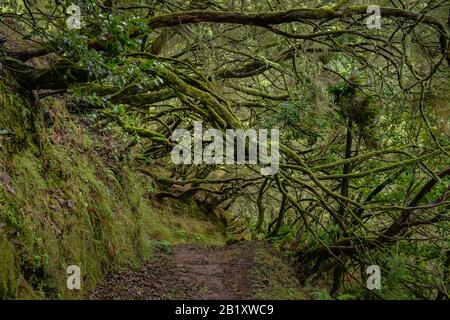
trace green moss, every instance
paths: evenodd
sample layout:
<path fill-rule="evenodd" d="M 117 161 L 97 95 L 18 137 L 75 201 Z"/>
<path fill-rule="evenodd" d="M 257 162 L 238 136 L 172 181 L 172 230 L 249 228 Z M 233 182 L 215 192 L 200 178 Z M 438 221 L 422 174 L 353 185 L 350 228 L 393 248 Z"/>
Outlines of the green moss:
<path fill-rule="evenodd" d="M 361 127 L 365 127 L 373 125 L 375 121 L 381 110 L 375 99 L 373 97 L 364 95 L 358 91 L 351 99 L 341 106 L 341 111 L 344 113 L 345 117 L 348 117 Z"/>
<path fill-rule="evenodd" d="M 253 287 L 255 296 L 256 299 L 265 300 L 306 300 L 310 298 L 299 285 L 297 280 L 293 272 L 287 262 L 279 255 L 271 253 L 265 249 L 259 248 L 255 254 L 255 269 L 253 270 L 254 276 L 254 283 Z"/>
<path fill-rule="evenodd" d="M 151 203 L 145 200 L 145 188 L 136 176 L 128 168 L 121 168 L 123 176 L 118 177 L 109 169 L 88 161 L 79 154 L 76 162 L 68 164 L 61 163 L 64 150 L 55 147 L 46 154 L 55 155 L 48 170 L 43 170 L 42 164 L 37 157 L 28 152 L 13 157 L 12 166 L 11 183 L 17 191 L 14 195 L 4 195 L 7 199 L 0 207 L 10 229 L 20 233 L 16 240 L 20 245 L 16 247 L 18 258 L 21 264 L 14 274 L 23 273 L 25 278 L 42 297 L 51 297 L 72 298 L 76 296 L 82 296 L 98 282 L 107 272 L 120 267 L 136 266 L 141 260 L 151 257 L 154 247 L 154 239 L 167 241 L 173 244 L 188 242 L 222 242 L 221 234 L 213 224 L 205 220 L 193 218 L 190 214 L 175 214 L 168 205 L 165 209 L 153 208 Z M 83 290 L 79 294 L 65 289 L 66 267 L 72 264 L 79 265 L 83 271 Z"/>
<path fill-rule="evenodd" d="M 356 123 L 361 126 L 369 126 L 374 123 L 381 110 L 381 109 L 374 97 L 364 95 L 353 86 L 346 83 L 340 83 L 336 85 L 328 88 L 329 92 L 334 95 L 335 102 L 339 108 L 339 113 L 346 118 L 350 118 Z M 357 83 L 361 83 L 362 81 L 358 79 L 352 79 Z"/>
<path fill-rule="evenodd" d="M 56 100 L 49 100 L 47 107 L 54 118 L 51 127 L 45 126 L 39 117 L 31 117 L 25 102 L 2 86 L 1 91 L 0 128 L 5 127 L 15 133 L 0 149 L 0 173 L 8 179 L 0 184 L 0 298 L 83 298 L 109 271 L 138 265 L 153 255 L 156 241 L 173 244 L 188 242 L 202 242 L 223 243 L 221 232 L 210 222 L 196 213 L 195 204 L 180 204 L 182 209 L 174 209 L 172 203 L 162 204 L 148 198 L 148 183 L 142 175 L 136 173 L 126 165 L 118 162 L 108 162 L 98 155 L 98 148 L 109 148 L 90 133 L 68 114 L 63 104 Z M 66 288 L 66 267 L 74 264 L 80 266 L 82 274 L 82 291 L 71 291 Z M 15 132 L 22 132 L 19 136 Z"/>
<path fill-rule="evenodd" d="M 15 94 L 0 80 L 0 131 L 5 132 L 0 137 L 0 150 L 5 149 L 11 151 L 19 150 L 30 141 L 31 137 L 28 133 L 33 129 L 32 114 L 29 109 L 24 107 L 23 101 Z"/>
<path fill-rule="evenodd" d="M 13 248 L 8 241 L 7 242 L 1 232 L 0 228 L 0 252 L 1 256 L 0 263 L 0 298 L 3 299 L 14 295 L 17 289 L 16 268 L 15 256 L 14 253 Z"/>

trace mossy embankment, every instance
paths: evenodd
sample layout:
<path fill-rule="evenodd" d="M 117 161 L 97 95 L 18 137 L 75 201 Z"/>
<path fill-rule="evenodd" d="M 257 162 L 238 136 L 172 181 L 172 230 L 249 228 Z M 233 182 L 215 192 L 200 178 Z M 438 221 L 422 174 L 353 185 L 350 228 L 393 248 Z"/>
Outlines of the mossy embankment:
<path fill-rule="evenodd" d="M 82 298 L 110 271 L 137 265 L 152 256 L 155 248 L 169 244 L 200 242 L 218 244 L 223 242 L 221 230 L 214 224 L 192 203 L 152 201 L 150 180 L 133 170 L 125 160 L 116 159 L 108 152 L 109 142 L 94 135 L 74 116 L 68 113 L 64 101 L 52 98 L 35 104 L 10 83 L 5 74 L 0 79 L 0 299 L 52 298 Z M 82 289 L 73 291 L 66 289 L 66 267 L 74 264 L 80 266 L 82 274 Z"/>

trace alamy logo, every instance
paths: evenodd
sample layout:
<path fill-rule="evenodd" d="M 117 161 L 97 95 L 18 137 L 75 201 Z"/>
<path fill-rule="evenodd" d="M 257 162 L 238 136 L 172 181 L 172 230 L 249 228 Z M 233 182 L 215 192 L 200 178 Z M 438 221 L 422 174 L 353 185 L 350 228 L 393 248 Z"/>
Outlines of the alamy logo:
<path fill-rule="evenodd" d="M 171 156 L 173 163 L 178 164 L 199 164 L 203 163 L 208 164 L 244 164 L 261 165 L 260 173 L 265 176 L 274 175 L 279 171 L 279 129 L 270 129 L 270 142 L 268 137 L 269 130 L 265 129 L 254 130 L 256 129 L 240 130 L 228 129 L 223 132 L 217 129 L 209 129 L 203 132 L 202 122 L 194 122 L 193 136 L 189 130 L 183 129 L 174 130 L 171 139 L 179 143 L 172 149 Z M 204 142 L 209 143 L 204 148 Z M 223 138 L 225 134 L 225 144 Z"/>
<path fill-rule="evenodd" d="M 371 14 L 368 18 L 366 22 L 367 28 L 370 29 L 381 29 L 381 11 L 380 6 L 376 5 L 369 5 L 367 9 L 367 14 Z"/>
<path fill-rule="evenodd" d="M 79 266 L 75 265 L 70 265 L 72 266 L 68 266 L 66 272 L 68 276 L 66 284 L 67 284 L 67 288 L 70 290 L 75 290 L 73 289 L 80 290 L 81 288 L 81 270 Z"/>
<path fill-rule="evenodd" d="M 381 271 L 379 266 L 377 265 L 372 265 L 367 268 L 366 272 L 369 276 L 367 280 L 367 287 L 370 291 L 375 289 L 380 290 L 381 288 Z"/>
<path fill-rule="evenodd" d="M 72 4 L 66 9 L 66 13 L 70 15 L 67 19 L 66 22 L 67 26 L 69 30 L 74 30 L 81 29 L 81 10 L 79 6 Z"/>

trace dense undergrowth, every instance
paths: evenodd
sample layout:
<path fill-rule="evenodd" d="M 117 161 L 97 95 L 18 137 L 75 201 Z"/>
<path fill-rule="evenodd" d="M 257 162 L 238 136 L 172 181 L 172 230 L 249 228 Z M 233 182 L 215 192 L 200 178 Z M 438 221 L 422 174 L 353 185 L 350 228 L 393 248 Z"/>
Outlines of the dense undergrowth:
<path fill-rule="evenodd" d="M 150 258 L 155 250 L 179 243 L 188 242 L 222 243 L 222 234 L 216 225 L 208 221 L 194 203 L 152 201 L 151 183 L 139 174 L 133 171 L 125 160 L 116 159 L 107 152 L 104 140 L 94 139 L 93 134 L 80 120 L 67 112 L 64 101 L 56 99 L 40 102 L 39 108 L 29 101 L 25 100 L 2 80 L 0 84 L 0 176 L 0 298 L 72 298 L 83 297 L 105 274 L 114 269 L 138 265 L 140 261 Z M 66 267 L 74 264 L 80 266 L 82 273 L 82 291 L 71 291 L 66 288 Z"/>

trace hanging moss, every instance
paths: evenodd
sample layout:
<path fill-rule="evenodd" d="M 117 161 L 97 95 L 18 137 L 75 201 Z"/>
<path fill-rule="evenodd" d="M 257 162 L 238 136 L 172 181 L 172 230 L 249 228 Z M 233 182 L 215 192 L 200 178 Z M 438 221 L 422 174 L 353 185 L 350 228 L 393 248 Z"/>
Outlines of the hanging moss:
<path fill-rule="evenodd" d="M 373 124 L 381 110 L 381 109 L 374 97 L 365 95 L 358 90 L 353 86 L 346 82 L 343 82 L 329 88 L 329 92 L 333 94 L 335 103 L 339 108 L 339 112 L 343 117 L 352 119 L 358 126 L 369 126 Z M 353 79 L 352 79 L 354 81 L 358 81 Z"/>
<path fill-rule="evenodd" d="M 358 92 L 350 101 L 342 107 L 345 114 L 357 124 L 360 126 L 369 126 L 373 124 L 380 111 L 380 107 L 379 106 L 374 98 L 369 96 L 365 96 Z"/>

